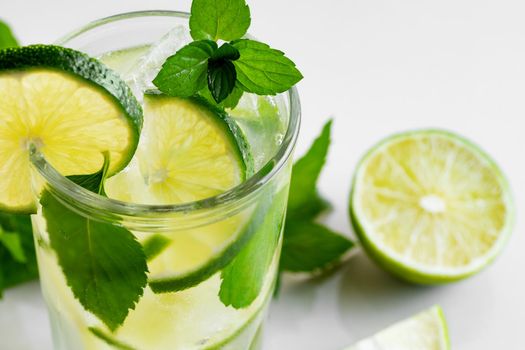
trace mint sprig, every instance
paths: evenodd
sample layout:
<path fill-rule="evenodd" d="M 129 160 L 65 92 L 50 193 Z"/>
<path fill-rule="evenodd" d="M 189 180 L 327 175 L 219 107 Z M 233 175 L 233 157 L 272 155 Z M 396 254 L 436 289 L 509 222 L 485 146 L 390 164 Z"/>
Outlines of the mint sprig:
<path fill-rule="evenodd" d="M 329 150 L 332 121 L 328 121 L 323 128 L 321 135 L 315 140 L 306 154 L 296 162 L 293 168 L 287 212 L 287 217 L 284 231 L 283 244 L 280 266 L 281 271 L 298 272 L 314 272 L 321 271 L 335 265 L 349 249 L 353 247 L 354 243 L 343 235 L 336 232 L 316 222 L 318 216 L 330 207 L 329 203 L 321 197 L 317 189 L 317 183 Z"/>
<path fill-rule="evenodd" d="M 251 23 L 249 7 L 244 0 L 193 0 L 190 19 L 191 36 L 195 41 L 183 47 L 167 60 L 153 82 L 159 90 L 170 96 L 187 97 L 197 94 L 208 98 L 226 108 L 234 108 L 244 92 L 262 95 L 273 95 L 286 91 L 300 81 L 303 77 L 292 61 L 281 52 L 263 43 L 247 39 L 241 39 L 246 33 Z M 219 40 L 228 41 L 219 46 L 215 43 Z"/>
<path fill-rule="evenodd" d="M 57 256 L 59 264 L 74 295 L 86 310 L 90 311 L 105 323 L 110 330 L 114 331 L 122 324 L 142 295 L 147 282 L 147 272 L 146 257 L 142 248 L 131 232 L 120 226 L 91 219 L 72 211 L 53 195 L 49 191 L 45 191 L 40 200 L 42 211 L 47 223 L 47 229 L 51 246 Z M 83 176 L 71 176 L 69 179 L 86 188 L 99 194 L 103 194 L 103 184 L 106 177 L 109 163 L 107 155 L 103 168 L 95 174 Z"/>
<path fill-rule="evenodd" d="M 18 43 L 12 31 L 6 23 L 1 20 L 0 21 L 0 49 L 10 48 L 13 47 L 17 47 Z"/>

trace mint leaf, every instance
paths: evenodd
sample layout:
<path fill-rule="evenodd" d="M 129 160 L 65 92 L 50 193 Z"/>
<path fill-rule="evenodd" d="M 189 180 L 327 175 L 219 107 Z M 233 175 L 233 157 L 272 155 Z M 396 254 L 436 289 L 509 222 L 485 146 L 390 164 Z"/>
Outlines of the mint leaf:
<path fill-rule="evenodd" d="M 7 249 L 4 245 L 0 243 L 0 297 L 2 294 L 2 290 L 8 288 L 36 279 L 38 276 L 38 271 L 34 244 L 32 230 L 31 220 L 29 215 L 15 214 L 9 214 L 0 212 L 0 226 L 4 232 L 10 232 L 17 235 L 25 258 L 24 262 L 19 259 L 13 258 L 12 252 Z"/>
<path fill-rule="evenodd" d="M 218 47 L 215 42 L 208 40 L 202 40 L 190 43 L 182 48 L 166 60 L 157 76 L 153 81 L 154 85 L 161 91 L 167 95 L 181 97 L 188 97 L 192 96 L 201 90 L 206 86 L 206 79 L 208 68 L 208 61 Z"/>
<path fill-rule="evenodd" d="M 10 253 L 14 260 L 20 263 L 26 263 L 27 261 L 22 245 L 21 239 L 18 233 L 7 232 L 0 228 L 0 242 Z"/>
<path fill-rule="evenodd" d="M 222 281 L 219 294 L 220 299 L 224 305 L 233 307 L 237 309 L 248 307 L 258 296 L 263 286 L 266 275 L 274 257 L 281 232 L 284 216 L 287 193 L 287 189 L 283 189 L 276 195 L 271 198 L 267 198 L 268 202 L 272 201 L 272 206 L 268 209 L 257 208 L 257 211 L 264 210 L 265 216 L 263 222 L 258 225 L 259 229 L 235 259 L 223 270 L 221 275 Z"/>
<path fill-rule="evenodd" d="M 54 197 L 50 192 L 45 191 L 40 200 L 43 214 L 45 218 L 51 246 L 56 253 L 59 263 L 68 283 L 75 296 L 86 309 L 98 317 L 113 331 L 121 325 L 142 295 L 147 282 L 147 271 L 146 258 L 141 246 L 130 232 L 116 223 L 112 224 L 96 221 L 78 214 L 67 207 Z M 109 159 L 105 157 L 106 161 L 101 171 L 91 175 L 78 177 L 73 176 L 69 179 L 76 180 L 92 189 L 97 189 L 101 193 L 106 175 Z"/>
<path fill-rule="evenodd" d="M 330 144 L 330 137 L 332 122 L 330 119 L 324 126 L 320 135 L 313 143 L 311 147 L 305 155 L 294 164 L 290 186 L 290 193 L 288 205 L 288 212 L 290 216 L 302 216 L 301 212 L 305 212 L 305 207 L 312 208 L 315 210 L 309 210 L 310 218 L 315 216 L 327 207 L 324 200 L 320 196 L 317 191 L 317 182 L 326 160 Z"/>
<path fill-rule="evenodd" d="M 199 95 L 204 98 L 210 102 L 219 106 L 219 107 L 232 109 L 236 107 L 243 95 L 244 91 L 239 88 L 236 85 L 228 97 L 218 104 L 213 97 L 208 87 L 206 87 L 199 92 Z"/>
<path fill-rule="evenodd" d="M 304 156 L 295 163 L 293 167 L 285 228 L 280 266 L 280 271 L 301 272 L 313 272 L 325 269 L 334 265 L 340 260 L 346 251 L 353 247 L 354 243 L 347 238 L 316 222 L 315 219 L 324 211 L 330 208 L 330 204 L 319 195 L 317 188 L 317 183 L 329 150 L 332 121 L 330 120 L 325 124 L 321 133 Z"/>
<path fill-rule="evenodd" d="M 298 71 L 294 63 L 285 56 L 283 52 L 273 49 L 263 43 L 247 39 L 242 39 L 233 42 L 232 45 L 240 52 L 240 58 L 234 62 L 237 73 L 237 78 L 239 85 L 244 91 L 261 95 L 274 95 L 288 90 L 303 78 L 302 74 Z"/>
<path fill-rule="evenodd" d="M 13 47 L 17 47 L 18 43 L 11 30 L 8 25 L 4 22 L 0 20 L 0 49 L 10 48 Z"/>
<path fill-rule="evenodd" d="M 214 61 L 210 60 L 208 67 L 208 87 L 214 100 L 219 103 L 226 99 L 233 91 L 237 77 L 235 67 L 231 61 L 224 59 Z"/>
<path fill-rule="evenodd" d="M 240 54 L 239 52 L 235 47 L 228 43 L 225 43 L 215 51 L 212 55 L 211 60 L 220 60 L 224 59 L 232 61 L 238 60 L 240 58 Z"/>
<path fill-rule="evenodd" d="M 316 223 L 296 220 L 286 222 L 280 266 L 282 270 L 294 272 L 311 272 L 325 269 L 336 263 L 343 255 L 347 251 L 354 246 L 353 242 L 325 227 Z"/>
<path fill-rule="evenodd" d="M 194 40 L 199 40 L 206 39 L 216 41 L 220 39 L 227 41 L 238 39 L 245 35 L 251 23 L 250 12 L 249 8 L 245 0 L 193 0 L 191 8 L 190 24 L 191 35 Z"/>
<path fill-rule="evenodd" d="M 109 153 L 104 151 L 104 163 L 101 169 L 97 172 L 93 174 L 83 175 L 75 175 L 67 176 L 67 178 L 74 182 L 78 185 L 92 192 L 99 194 L 105 195 L 104 188 L 104 183 L 109 167 Z"/>

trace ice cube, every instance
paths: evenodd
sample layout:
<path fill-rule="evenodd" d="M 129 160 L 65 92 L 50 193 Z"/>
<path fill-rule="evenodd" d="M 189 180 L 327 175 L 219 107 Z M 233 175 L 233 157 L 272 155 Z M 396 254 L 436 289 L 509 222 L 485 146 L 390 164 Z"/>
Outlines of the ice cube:
<path fill-rule="evenodd" d="M 144 91 L 154 88 L 152 81 L 157 75 L 166 59 L 176 53 L 178 50 L 191 41 L 191 37 L 188 28 L 181 25 L 175 27 L 165 35 L 157 42 L 153 44 L 143 56 L 139 58 L 137 62 L 123 76 L 124 80 L 129 84 L 135 96 L 141 100 Z"/>
<path fill-rule="evenodd" d="M 288 115 L 286 106 L 283 95 L 271 96 L 261 96 L 245 93 L 235 109 L 229 111 L 230 116 L 234 118 L 243 131 L 248 141 L 252 148 L 256 170 L 258 170 L 263 166 L 274 156 L 281 145 L 288 126 Z"/>

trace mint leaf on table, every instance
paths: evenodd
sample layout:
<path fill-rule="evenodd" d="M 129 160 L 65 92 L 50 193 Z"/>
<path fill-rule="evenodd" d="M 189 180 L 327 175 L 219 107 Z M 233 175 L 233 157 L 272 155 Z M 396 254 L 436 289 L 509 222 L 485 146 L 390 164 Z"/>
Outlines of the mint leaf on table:
<path fill-rule="evenodd" d="M 194 40 L 199 40 L 206 39 L 215 41 L 220 40 L 229 41 L 241 38 L 245 35 L 251 23 L 250 10 L 245 0 L 193 0 L 191 8 L 190 24 L 191 35 Z"/>
<path fill-rule="evenodd" d="M 292 272 L 310 272 L 321 269 L 326 269 L 338 261 L 354 244 L 346 238 L 324 226 L 313 222 L 297 221 L 287 222 L 285 228 L 285 238 L 283 245 L 281 259 L 281 269 Z"/>
<path fill-rule="evenodd" d="M 288 188 L 282 190 L 272 198 L 265 198 L 268 202 L 272 201 L 272 205 L 267 209 L 258 207 L 257 212 L 262 212 L 265 214 L 263 222 L 257 222 L 258 229 L 248 243 L 241 251 L 237 257 L 223 270 L 221 275 L 222 281 L 219 294 L 220 299 L 224 305 L 233 307 L 237 309 L 248 307 L 257 297 L 260 293 L 274 256 L 281 232 L 284 216 L 286 199 Z"/>
<path fill-rule="evenodd" d="M 314 142 L 305 155 L 294 164 L 290 186 L 290 191 L 287 212 L 287 217 L 284 231 L 282 252 L 280 264 L 280 271 L 299 272 L 314 272 L 321 271 L 336 264 L 348 250 L 353 247 L 354 243 L 344 236 L 314 221 L 324 211 L 330 207 L 329 203 L 320 196 L 316 186 L 329 150 L 332 121 L 330 120 L 325 125 L 320 135 Z"/>
<path fill-rule="evenodd" d="M 283 52 L 271 48 L 267 45 L 263 43 L 247 39 L 241 39 L 233 42 L 232 45 L 240 52 L 240 58 L 234 62 L 235 67 L 237 71 L 237 78 L 240 88 L 247 92 L 262 95 L 273 95 L 284 92 L 300 81 L 303 77 L 293 62 L 285 56 Z"/>
<path fill-rule="evenodd" d="M 16 262 L 22 263 L 26 263 L 27 261 L 22 245 L 21 239 L 18 233 L 4 231 L 0 226 L 0 245 L 3 245 L 11 255 Z"/>
<path fill-rule="evenodd" d="M 305 155 L 295 163 L 293 168 L 290 186 L 290 195 L 288 203 L 288 217 L 292 218 L 296 216 L 303 219 L 306 211 L 308 218 L 314 217 L 329 206 L 327 202 L 319 195 L 317 188 L 317 183 L 322 170 L 325 164 L 331 140 L 330 139 L 332 120 L 329 120 L 324 126 L 320 135 L 315 140 Z"/>
<path fill-rule="evenodd" d="M 19 46 L 17 41 L 14 35 L 9 27 L 6 23 L 1 20 L 0 21 L 0 49 L 15 47 Z"/>
<path fill-rule="evenodd" d="M 18 248 L 18 243 L 14 243 L 14 251 L 18 258 L 13 257 L 13 249 L 6 248 L 4 244 L 0 243 L 0 297 L 3 290 L 38 278 L 38 271 L 30 216 L 21 214 L 9 214 L 0 212 L 0 225 L 3 232 L 8 232 L 17 236 L 15 240 L 19 241 L 23 254 L 24 259 L 21 259 L 22 255 Z"/>
<path fill-rule="evenodd" d="M 161 91 L 171 96 L 185 97 L 189 97 L 194 95 L 206 86 L 208 66 L 208 61 L 219 46 L 213 41 L 207 40 L 195 41 L 183 47 L 172 56 L 167 59 L 153 82 Z"/>
<path fill-rule="evenodd" d="M 146 258 L 141 246 L 131 232 L 115 223 L 111 224 L 93 220 L 76 213 L 68 208 L 48 191 L 41 196 L 42 211 L 47 223 L 47 229 L 51 246 L 56 253 L 60 266 L 73 293 L 87 311 L 91 312 L 98 317 L 113 331 L 121 325 L 142 295 L 147 282 L 147 271 Z M 70 180 L 75 180 L 91 189 L 97 189 L 101 194 L 108 166 L 107 156 L 102 170 L 89 176 L 70 176 Z"/>

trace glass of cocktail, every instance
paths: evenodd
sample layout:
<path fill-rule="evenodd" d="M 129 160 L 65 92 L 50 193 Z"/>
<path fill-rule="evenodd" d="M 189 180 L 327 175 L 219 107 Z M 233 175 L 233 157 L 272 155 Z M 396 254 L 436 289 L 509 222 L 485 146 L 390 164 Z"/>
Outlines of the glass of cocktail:
<path fill-rule="evenodd" d="M 99 59 L 118 73 L 130 86 L 144 108 L 144 126 L 137 152 L 127 167 L 107 181 L 102 196 L 80 186 L 61 174 L 37 147 L 33 148 L 31 158 L 36 175 L 33 181 L 39 200 L 33 223 L 42 288 L 50 315 L 55 349 L 135 349 L 139 350 L 186 349 L 259 349 L 263 322 L 276 279 L 291 169 L 291 157 L 299 128 L 300 108 L 296 89 L 272 97 L 244 94 L 237 106 L 224 115 L 201 99 L 184 100 L 162 96 L 155 92 L 151 83 L 165 59 L 189 41 L 188 14 L 175 12 L 155 11 L 119 15 L 92 23 L 61 40 L 58 44 L 84 52 Z M 126 297 L 126 290 L 120 287 L 130 282 L 134 266 L 126 266 L 126 259 L 113 257 L 111 251 L 119 249 L 111 236 L 127 234 L 141 245 L 147 259 L 147 284 L 141 297 L 126 315 L 113 315 L 114 305 Z M 79 236 L 102 235 L 106 242 L 95 253 L 87 243 L 83 254 L 70 250 Z M 112 283 L 111 297 L 98 297 L 90 291 L 99 278 Z M 84 263 L 98 257 L 109 260 L 104 266 Z M 98 305 L 89 311 L 84 305 Z M 106 322 L 118 318 L 123 322 Z"/>

